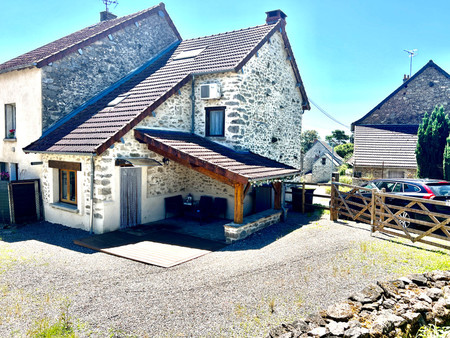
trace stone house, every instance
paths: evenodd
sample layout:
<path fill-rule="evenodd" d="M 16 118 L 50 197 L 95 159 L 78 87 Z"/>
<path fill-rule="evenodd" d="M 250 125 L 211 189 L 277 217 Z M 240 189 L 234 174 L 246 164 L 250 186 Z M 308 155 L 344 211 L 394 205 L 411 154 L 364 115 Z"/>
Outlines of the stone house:
<path fill-rule="evenodd" d="M 369 178 L 410 178 L 415 177 L 417 169 L 415 150 L 417 142 L 417 131 L 425 112 L 431 113 L 436 106 L 443 106 L 448 113 L 450 106 L 450 75 L 431 60 L 410 78 L 405 75 L 403 84 L 381 102 L 363 117 L 352 124 L 352 131 L 354 131 L 354 176 Z"/>
<path fill-rule="evenodd" d="M 307 182 L 318 183 L 327 182 L 331 180 L 331 175 L 338 167 L 344 163 L 344 160 L 325 142 L 321 140 L 315 140 L 313 145 L 304 156 L 303 161 L 303 171 Z"/>
<path fill-rule="evenodd" d="M 15 70 L 21 62 L 12 60 L 0 66 L 5 74 L 29 71 L 38 72 L 36 83 L 42 90 L 37 120 L 42 116 L 37 134 L 24 147 L 24 163 L 35 157 L 42 164 L 32 174 L 41 178 L 45 218 L 49 221 L 101 233 L 132 225 L 155 221 L 165 217 L 165 197 L 192 194 L 197 201 L 203 195 L 226 198 L 228 206 L 226 217 L 238 224 L 246 223 L 244 217 L 254 212 L 256 199 L 270 189 L 268 208 L 281 209 L 282 180 L 297 174 L 301 165 L 300 138 L 303 111 L 310 108 L 304 87 L 285 31 L 286 15 L 280 10 L 268 12 L 265 25 L 183 41 L 162 4 L 147 10 L 121 18 L 115 18 L 75 33 L 75 37 L 83 36 L 93 29 L 95 38 L 85 38 L 78 45 L 71 43 L 59 58 L 37 62 L 25 69 Z M 71 99 L 67 98 L 63 78 L 73 79 Z M 264 216 L 274 222 L 281 218 L 281 210 L 275 210 L 273 214 Z M 69 36 L 55 42 L 58 50 L 73 37 Z M 125 64 L 105 56 L 109 49 Z M 105 79 L 97 80 L 97 74 Z M 20 105 L 16 103 L 18 116 Z"/>

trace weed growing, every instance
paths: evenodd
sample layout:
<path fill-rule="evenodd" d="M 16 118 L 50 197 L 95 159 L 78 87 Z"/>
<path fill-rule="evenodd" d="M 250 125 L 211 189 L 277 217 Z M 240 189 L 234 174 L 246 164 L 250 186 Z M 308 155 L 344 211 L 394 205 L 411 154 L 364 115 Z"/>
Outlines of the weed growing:
<path fill-rule="evenodd" d="M 450 327 L 439 327 L 431 324 L 431 325 L 421 327 L 417 333 L 416 336 L 418 338 L 446 338 L 450 337 Z"/>
<path fill-rule="evenodd" d="M 35 321 L 33 327 L 28 331 L 27 335 L 31 337 L 48 338 L 52 337 L 73 338 L 77 337 L 74 331 L 73 323 L 71 318 L 69 314 L 69 310 L 70 302 L 66 301 L 62 306 L 60 315 L 55 323 L 51 323 L 50 319 L 45 317 L 39 319 Z"/>
<path fill-rule="evenodd" d="M 446 250 L 428 249 L 423 246 L 418 246 L 410 245 L 406 240 L 400 239 L 395 240 L 384 240 L 368 241 L 362 242 L 354 246 L 347 254 L 351 257 L 355 258 L 361 262 L 364 262 L 366 266 L 380 266 L 384 269 L 394 274 L 403 275 L 411 273 L 422 273 L 427 271 L 440 270 L 450 270 L 450 251 Z"/>

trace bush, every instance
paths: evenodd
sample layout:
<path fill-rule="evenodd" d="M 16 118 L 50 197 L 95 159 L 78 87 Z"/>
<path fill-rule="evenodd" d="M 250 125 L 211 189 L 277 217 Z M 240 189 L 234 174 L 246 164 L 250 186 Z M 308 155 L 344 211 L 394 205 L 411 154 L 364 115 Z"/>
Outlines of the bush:
<path fill-rule="evenodd" d="M 353 153 L 354 149 L 354 147 L 353 143 L 345 143 L 347 144 L 342 144 L 335 147 L 334 150 L 339 156 L 345 159 L 347 159 L 351 157 Z"/>

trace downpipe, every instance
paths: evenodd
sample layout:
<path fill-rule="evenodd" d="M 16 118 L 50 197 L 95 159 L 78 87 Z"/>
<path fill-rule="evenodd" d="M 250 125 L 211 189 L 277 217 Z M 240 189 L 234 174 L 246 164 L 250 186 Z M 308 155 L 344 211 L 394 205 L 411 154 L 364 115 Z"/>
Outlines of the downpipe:
<path fill-rule="evenodd" d="M 90 188 L 90 218 L 89 222 L 90 234 L 93 234 L 94 211 L 94 179 L 95 175 L 94 171 L 95 169 L 94 154 L 91 154 L 90 161 L 91 159 L 91 173 L 90 177 L 91 181 Z"/>

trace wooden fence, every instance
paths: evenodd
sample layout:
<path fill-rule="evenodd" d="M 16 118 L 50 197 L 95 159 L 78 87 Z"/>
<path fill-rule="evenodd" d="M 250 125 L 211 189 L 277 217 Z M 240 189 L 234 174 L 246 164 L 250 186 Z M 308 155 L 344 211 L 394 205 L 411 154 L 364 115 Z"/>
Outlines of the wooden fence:
<path fill-rule="evenodd" d="M 292 206 L 294 211 L 298 211 L 304 213 L 309 210 L 317 208 L 325 209 L 329 210 L 330 201 L 327 201 L 326 205 L 314 203 L 313 197 L 323 198 L 329 200 L 331 199 L 331 195 L 327 194 L 321 194 L 312 192 L 318 187 L 329 187 L 331 191 L 331 183 L 323 183 L 289 182 L 285 182 L 287 189 L 285 193 L 286 195 L 291 196 L 292 202 Z"/>
<path fill-rule="evenodd" d="M 450 246 L 442 241 L 450 241 L 450 204 L 446 202 L 402 196 L 356 186 L 333 182 L 331 189 L 330 218 L 334 222 L 340 218 L 345 218 L 370 224 L 372 232 L 378 231 L 409 239 L 413 242 L 420 242 L 448 249 Z"/>

